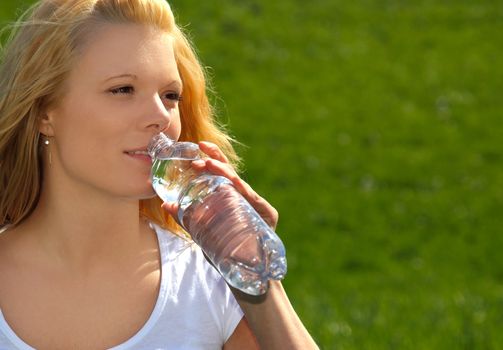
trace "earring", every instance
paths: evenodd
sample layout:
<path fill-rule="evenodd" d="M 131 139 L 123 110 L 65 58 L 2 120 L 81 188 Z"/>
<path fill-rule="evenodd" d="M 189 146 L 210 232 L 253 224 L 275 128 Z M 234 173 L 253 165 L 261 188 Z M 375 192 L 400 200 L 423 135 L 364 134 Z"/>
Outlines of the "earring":
<path fill-rule="evenodd" d="M 49 161 L 49 166 L 53 165 L 52 164 L 52 156 L 50 146 L 49 147 L 50 143 L 49 138 L 47 137 L 44 142 L 44 143 L 48 148 L 49 155 L 48 153 Z"/>

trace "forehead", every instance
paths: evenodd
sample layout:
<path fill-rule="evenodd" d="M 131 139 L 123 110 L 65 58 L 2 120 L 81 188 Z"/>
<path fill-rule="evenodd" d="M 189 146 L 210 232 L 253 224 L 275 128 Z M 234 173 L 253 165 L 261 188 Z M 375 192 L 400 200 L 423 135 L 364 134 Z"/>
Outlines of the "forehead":
<path fill-rule="evenodd" d="M 173 37 L 168 33 L 151 26 L 132 24 L 102 24 L 98 29 L 94 31 L 93 35 L 80 50 L 80 54 L 76 58 L 76 63 L 74 67 L 74 73 L 82 73 L 88 75 L 105 75 L 128 72 L 132 74 L 141 74 L 141 73 L 158 75 L 176 73 L 176 64 L 173 49 Z"/>

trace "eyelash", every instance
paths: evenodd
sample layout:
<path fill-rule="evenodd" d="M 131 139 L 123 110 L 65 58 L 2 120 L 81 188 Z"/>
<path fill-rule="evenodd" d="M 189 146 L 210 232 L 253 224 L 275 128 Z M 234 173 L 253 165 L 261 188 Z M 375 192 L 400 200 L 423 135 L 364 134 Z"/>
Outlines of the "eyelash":
<path fill-rule="evenodd" d="M 134 88 L 131 86 L 121 86 L 121 87 L 110 89 L 110 91 L 113 95 L 120 94 L 126 94 L 130 93 L 134 91 Z M 128 89 L 127 90 L 127 91 L 124 90 Z"/>
<path fill-rule="evenodd" d="M 174 93 L 169 93 L 165 94 L 165 96 L 170 100 L 178 102 L 182 101 L 182 97 L 181 94 L 172 92 Z M 171 96 L 169 97 L 166 96 Z"/>
<path fill-rule="evenodd" d="M 130 94 L 134 92 L 134 87 L 130 86 L 121 86 L 121 87 L 110 89 L 110 91 L 113 95 L 124 94 Z M 181 94 L 174 92 L 170 92 L 163 95 L 163 96 L 172 101 L 174 101 L 178 102 L 182 101 L 182 97 Z"/>

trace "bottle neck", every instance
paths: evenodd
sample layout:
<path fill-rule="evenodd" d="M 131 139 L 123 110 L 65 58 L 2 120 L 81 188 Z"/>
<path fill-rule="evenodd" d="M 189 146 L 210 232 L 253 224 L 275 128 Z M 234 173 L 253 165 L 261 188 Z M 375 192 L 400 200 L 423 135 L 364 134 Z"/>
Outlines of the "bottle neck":
<path fill-rule="evenodd" d="M 148 147 L 147 149 L 148 153 L 152 159 L 159 158 L 159 157 L 162 153 L 166 153 L 166 152 L 175 142 L 168 137 L 163 133 L 161 132 L 153 137 L 149 143 Z"/>

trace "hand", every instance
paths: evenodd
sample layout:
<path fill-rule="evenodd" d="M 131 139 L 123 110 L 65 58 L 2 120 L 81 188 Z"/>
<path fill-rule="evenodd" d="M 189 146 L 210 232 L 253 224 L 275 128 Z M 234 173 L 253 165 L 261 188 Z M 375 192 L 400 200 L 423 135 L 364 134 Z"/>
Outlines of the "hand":
<path fill-rule="evenodd" d="M 210 142 L 203 141 L 198 143 L 200 150 L 209 156 L 210 158 L 193 161 L 191 166 L 197 171 L 205 171 L 216 175 L 223 176 L 229 179 L 238 191 L 251 205 L 270 227 L 275 231 L 279 216 L 277 210 L 273 207 L 263 198 L 254 191 L 251 186 L 241 179 L 230 164 L 227 158 L 217 145 Z M 175 217 L 178 209 L 176 203 L 164 203 L 162 207 Z"/>

